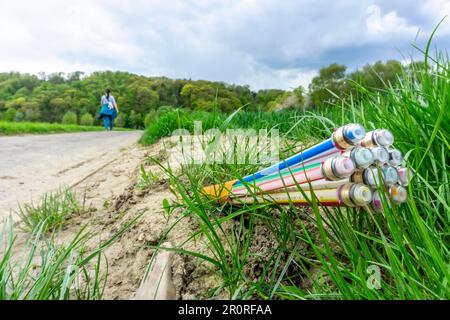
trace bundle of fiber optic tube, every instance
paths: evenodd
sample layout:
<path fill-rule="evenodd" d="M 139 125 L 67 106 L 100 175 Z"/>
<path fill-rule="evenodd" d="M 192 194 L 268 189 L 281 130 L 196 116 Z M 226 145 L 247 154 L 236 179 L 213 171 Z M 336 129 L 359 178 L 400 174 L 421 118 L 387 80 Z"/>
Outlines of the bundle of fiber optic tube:
<path fill-rule="evenodd" d="M 319 206 L 340 207 L 363 207 L 370 206 L 377 211 L 383 211 L 383 197 L 379 191 L 385 190 L 388 197 L 387 205 L 399 205 L 407 201 L 408 195 L 406 188 L 412 179 L 412 172 L 404 166 L 404 158 L 402 153 L 393 147 L 395 137 L 388 129 L 378 129 L 367 133 L 364 127 L 358 124 L 350 124 L 336 130 L 330 138 L 285 160 L 238 180 L 204 188 L 205 194 L 220 201 L 237 205 L 272 202 L 282 205 L 310 205 L 314 197 Z"/>

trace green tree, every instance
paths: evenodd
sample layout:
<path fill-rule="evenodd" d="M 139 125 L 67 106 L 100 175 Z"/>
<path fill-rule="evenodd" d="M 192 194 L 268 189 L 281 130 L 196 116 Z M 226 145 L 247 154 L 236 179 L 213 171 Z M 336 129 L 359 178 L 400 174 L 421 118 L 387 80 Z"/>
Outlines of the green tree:
<path fill-rule="evenodd" d="M 17 122 L 21 122 L 25 120 L 25 116 L 24 112 L 20 111 L 22 110 L 17 110 L 16 115 L 15 113 L 14 121 Z"/>
<path fill-rule="evenodd" d="M 370 89 L 382 89 L 386 87 L 386 85 L 392 84 L 394 85 L 398 82 L 399 77 L 402 73 L 402 66 L 400 62 L 395 60 L 390 60 L 385 63 L 379 61 L 372 65 L 368 64 L 361 70 L 359 70 L 349 75 L 349 79 L 353 80 L 358 83 Z"/>
<path fill-rule="evenodd" d="M 293 94 L 295 95 L 297 102 L 296 104 L 298 108 L 304 110 L 305 108 L 305 95 L 306 91 L 301 85 L 293 90 Z"/>
<path fill-rule="evenodd" d="M 73 111 L 69 111 L 65 113 L 62 119 L 62 123 L 65 124 L 77 124 L 77 117 L 76 113 L 72 112 Z"/>
<path fill-rule="evenodd" d="M 149 88 L 150 84 L 148 81 L 143 81 L 139 80 L 134 82 L 130 85 L 128 89 L 129 89 L 134 110 L 139 113 L 145 113 L 153 109 L 157 109 L 159 102 L 159 96 L 157 92 Z"/>
<path fill-rule="evenodd" d="M 128 121 L 128 125 L 130 128 L 137 129 L 142 129 L 144 126 L 143 119 L 141 114 L 136 112 L 133 110 L 132 110 L 129 116 Z"/>
<path fill-rule="evenodd" d="M 54 84 L 63 84 L 65 82 L 64 73 L 62 72 L 56 72 L 58 73 L 53 73 L 49 75 L 47 80 L 51 83 Z"/>
<path fill-rule="evenodd" d="M 346 89 L 346 83 L 345 74 L 347 67 L 339 64 L 333 63 L 327 67 L 320 69 L 318 76 L 314 77 L 309 87 L 309 94 L 311 101 L 312 105 L 317 108 L 324 107 L 334 104 L 337 100 L 336 95 L 341 96 Z"/>
<path fill-rule="evenodd" d="M 27 121 L 37 121 L 41 120 L 41 113 L 40 111 L 38 102 L 34 101 L 26 101 L 21 109 L 24 114 Z"/>
<path fill-rule="evenodd" d="M 273 89 L 268 89 L 266 90 L 262 90 L 258 91 L 255 97 L 255 100 L 257 109 L 265 111 L 265 110 L 269 110 L 274 108 L 276 104 L 275 102 L 277 98 L 281 96 L 285 93 L 283 90 Z"/>
<path fill-rule="evenodd" d="M 126 113 L 121 112 L 116 119 L 115 123 L 116 127 L 122 128 L 125 127 L 126 124 L 128 120 L 128 117 Z"/>
<path fill-rule="evenodd" d="M 67 112 L 67 105 L 66 100 L 61 97 L 51 99 L 48 103 L 48 109 L 44 112 L 46 112 L 46 118 L 51 122 L 56 122 L 64 116 L 65 112 Z M 51 92 L 47 94 L 51 95 Z"/>
<path fill-rule="evenodd" d="M 212 111 L 216 103 L 219 110 L 225 112 L 231 112 L 238 109 L 242 105 L 236 93 L 232 91 L 222 83 L 214 83 L 206 81 L 197 81 L 186 84 L 181 91 L 180 95 L 183 105 L 188 108 L 196 110 Z"/>
<path fill-rule="evenodd" d="M 6 102 L 5 107 L 8 109 L 13 108 L 18 109 L 22 107 L 26 103 L 26 99 L 23 97 L 19 97 Z"/>

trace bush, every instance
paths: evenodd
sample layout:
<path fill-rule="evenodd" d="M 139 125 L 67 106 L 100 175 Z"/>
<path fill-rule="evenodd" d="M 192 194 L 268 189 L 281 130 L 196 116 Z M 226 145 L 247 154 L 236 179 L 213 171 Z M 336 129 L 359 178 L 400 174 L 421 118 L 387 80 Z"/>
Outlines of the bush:
<path fill-rule="evenodd" d="M 128 120 L 128 115 L 122 112 L 121 112 L 116 119 L 115 125 L 116 127 L 121 128 L 125 127 L 126 124 Z"/>
<path fill-rule="evenodd" d="M 17 112 L 16 109 L 12 108 L 9 108 L 8 110 L 1 114 L 1 116 L 0 120 L 12 122 L 10 121 L 14 121 Z"/>
<path fill-rule="evenodd" d="M 144 120 L 144 126 L 147 128 L 152 122 L 156 120 L 157 116 L 157 112 L 153 110 L 146 115 L 146 116 Z"/>
<path fill-rule="evenodd" d="M 194 130 L 194 122 L 201 122 L 203 131 L 222 126 L 226 118 L 225 114 L 216 114 L 200 111 L 192 112 L 188 112 L 182 109 L 174 109 L 174 111 L 169 111 L 162 114 L 149 124 L 144 133 L 143 137 L 141 138 L 141 142 L 145 145 L 151 144 L 159 140 L 160 138 L 169 136 L 178 129 L 185 129 L 192 133 Z"/>
<path fill-rule="evenodd" d="M 94 120 L 93 116 L 89 113 L 85 113 L 81 118 L 80 120 L 80 124 L 84 126 L 92 126 L 94 124 Z"/>
<path fill-rule="evenodd" d="M 162 137 L 170 136 L 176 129 L 183 128 L 189 130 L 193 129 L 193 120 L 189 114 L 182 110 L 177 110 L 162 114 L 157 120 L 153 122 L 147 127 L 145 132 L 141 140 L 143 144 L 149 144 L 153 143 L 157 141 Z"/>
<path fill-rule="evenodd" d="M 132 110 L 128 119 L 128 124 L 130 128 L 136 129 L 140 129 L 142 128 L 144 124 L 143 122 L 143 118 L 141 114 L 136 112 L 133 110 Z"/>
<path fill-rule="evenodd" d="M 61 190 L 54 193 L 49 193 L 44 195 L 40 204 L 38 205 L 29 204 L 19 207 L 18 215 L 23 223 L 22 229 L 31 233 L 40 225 L 44 233 L 46 232 L 53 231 L 62 226 L 67 217 L 74 213 L 83 211 L 83 207 L 78 202 L 74 193 L 68 189 L 66 190 Z"/>
<path fill-rule="evenodd" d="M 158 108 L 157 113 L 158 116 L 164 113 L 168 113 L 167 112 L 176 110 L 177 109 L 171 106 L 162 106 Z"/>
<path fill-rule="evenodd" d="M 65 113 L 62 119 L 62 123 L 65 124 L 77 124 L 77 117 L 76 113 L 75 113 L 71 111 L 67 111 L 69 112 Z"/>

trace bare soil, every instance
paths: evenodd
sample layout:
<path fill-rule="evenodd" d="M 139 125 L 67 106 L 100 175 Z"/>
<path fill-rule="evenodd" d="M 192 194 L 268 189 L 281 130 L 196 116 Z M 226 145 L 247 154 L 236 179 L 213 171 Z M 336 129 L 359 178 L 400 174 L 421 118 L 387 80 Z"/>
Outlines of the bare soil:
<path fill-rule="evenodd" d="M 104 299 L 132 299 L 139 287 L 155 252 L 154 247 L 168 241 L 175 247 L 180 246 L 195 229 L 190 219 L 184 219 L 167 235 L 168 230 L 180 216 L 181 212 L 176 212 L 169 216 L 163 207 L 163 199 L 173 200 L 174 196 L 169 190 L 169 181 L 158 166 L 149 163 L 149 158 L 166 159 L 165 149 L 162 142 L 149 147 L 135 145 L 122 149 L 116 159 L 75 186 L 74 189 L 80 200 L 85 199 L 87 209 L 83 214 L 71 217 L 67 222 L 61 237 L 69 239 L 84 225 L 89 224 L 89 229 L 96 233 L 95 240 L 90 243 L 90 249 L 94 249 L 101 241 L 106 241 L 136 216 L 142 215 L 139 221 L 129 229 L 110 247 L 104 252 L 108 262 L 108 280 Z M 172 264 L 172 273 L 177 299 L 190 299 L 199 298 L 203 292 L 217 286 L 218 280 L 207 266 L 201 265 L 191 257 L 176 254 Z M 149 189 L 142 189 L 139 185 L 141 164 L 159 177 Z M 193 242 L 183 246 L 186 250 L 202 251 L 201 244 Z"/>

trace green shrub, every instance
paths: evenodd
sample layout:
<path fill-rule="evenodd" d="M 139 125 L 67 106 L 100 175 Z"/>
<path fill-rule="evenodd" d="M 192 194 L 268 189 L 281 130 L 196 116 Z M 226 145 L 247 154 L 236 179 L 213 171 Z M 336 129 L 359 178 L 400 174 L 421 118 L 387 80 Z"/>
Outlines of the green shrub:
<path fill-rule="evenodd" d="M 144 126 L 147 128 L 150 124 L 156 120 L 157 116 L 157 111 L 151 110 L 146 116 L 144 120 Z"/>
<path fill-rule="evenodd" d="M 170 111 L 175 111 L 173 110 L 177 109 L 172 106 L 162 106 L 158 108 L 157 113 L 158 116 L 162 114 Z"/>
<path fill-rule="evenodd" d="M 281 134 L 288 134 L 292 138 L 308 138 L 308 135 L 316 128 L 315 137 L 317 132 L 324 133 L 329 133 L 323 127 L 318 119 L 305 119 L 302 124 L 297 125 L 300 116 L 304 114 L 294 110 L 289 111 L 273 112 L 243 111 L 238 112 L 231 118 L 227 128 L 234 129 L 244 129 L 249 128 L 258 130 L 261 129 L 278 129 Z M 163 113 L 148 125 L 141 141 L 144 144 L 154 143 L 159 139 L 170 135 L 176 130 L 180 128 L 185 129 L 191 132 L 193 131 L 195 121 L 201 121 L 203 130 L 208 130 L 212 128 L 220 128 L 229 115 L 222 113 L 205 112 L 201 111 L 189 112 L 183 109 Z"/>
<path fill-rule="evenodd" d="M 20 110 L 18 110 L 15 115 L 14 120 L 16 122 L 20 122 L 24 121 L 26 117 L 25 113 Z"/>
<path fill-rule="evenodd" d="M 31 232 L 36 229 L 38 225 L 42 225 L 43 233 L 55 230 L 60 227 L 69 216 L 83 210 L 82 206 L 78 202 L 74 193 L 66 188 L 53 193 L 49 193 L 44 195 L 41 201 L 38 205 L 28 204 L 19 207 L 18 217 L 20 217 L 22 224 L 22 228 L 26 231 Z"/>
<path fill-rule="evenodd" d="M 161 137 L 165 137 L 170 135 L 179 128 L 184 128 L 192 123 L 190 117 L 188 117 L 187 113 L 181 110 L 169 112 L 163 114 L 154 122 L 149 125 L 146 130 L 141 140 L 145 144 L 150 144 L 158 141 Z"/>
<path fill-rule="evenodd" d="M 16 117 L 17 110 L 13 108 L 9 108 L 9 109 L 1 114 L 1 118 L 0 119 L 3 121 L 8 121 L 10 122 L 15 120 L 15 115 Z"/>
<path fill-rule="evenodd" d="M 175 109 L 177 110 L 167 112 L 160 115 L 155 121 L 151 122 L 146 129 L 142 138 L 141 139 L 141 143 L 146 144 L 150 144 L 159 140 L 160 138 L 170 136 L 175 131 L 179 129 L 184 129 L 192 133 L 194 129 L 194 122 L 198 121 L 202 122 L 202 129 L 205 130 L 215 128 L 220 126 L 227 117 L 223 114 L 216 114 L 202 111 L 188 112 L 182 109 Z"/>
<path fill-rule="evenodd" d="M 128 118 L 128 127 L 135 129 L 139 129 L 143 128 L 144 124 L 142 115 L 141 114 L 136 112 L 133 110 L 132 110 Z"/>
<path fill-rule="evenodd" d="M 89 113 L 85 113 L 81 118 L 80 121 L 80 125 L 87 126 L 92 126 L 94 124 L 94 120 L 93 116 Z"/>
<path fill-rule="evenodd" d="M 116 119 L 115 124 L 116 127 L 121 128 L 125 127 L 126 124 L 128 120 L 128 117 L 126 113 L 120 112 Z"/>
<path fill-rule="evenodd" d="M 77 124 L 77 120 L 78 121 L 76 113 L 72 112 L 73 111 L 69 111 L 65 113 L 62 119 L 62 124 Z"/>

